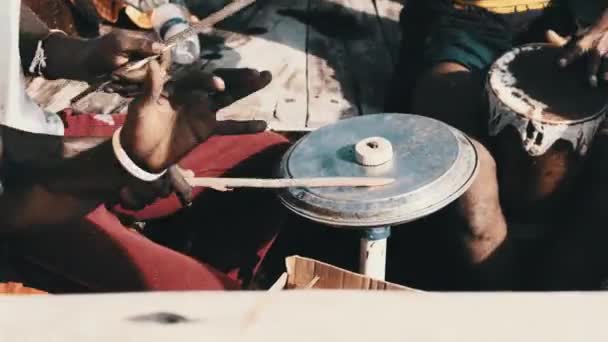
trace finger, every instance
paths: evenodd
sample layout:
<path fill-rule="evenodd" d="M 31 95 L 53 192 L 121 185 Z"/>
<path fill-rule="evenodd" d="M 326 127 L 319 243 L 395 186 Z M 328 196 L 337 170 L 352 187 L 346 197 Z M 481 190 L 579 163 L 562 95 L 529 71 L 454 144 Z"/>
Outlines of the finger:
<path fill-rule="evenodd" d="M 196 176 L 195 174 L 192 170 L 188 169 L 184 169 L 182 168 L 178 165 L 176 165 L 177 169 L 182 175 L 185 178 L 192 178 Z"/>
<path fill-rule="evenodd" d="M 174 91 L 170 96 L 170 102 L 172 106 L 176 109 L 181 108 L 188 112 L 192 114 L 206 114 L 210 112 L 215 112 L 216 109 L 215 104 L 210 101 L 208 93 L 204 91 L 197 90 L 191 91 Z"/>
<path fill-rule="evenodd" d="M 227 86 L 227 91 L 218 93 L 213 97 L 219 109 L 230 105 L 235 102 L 240 100 L 258 91 L 264 87 L 263 83 L 256 86 L 232 87 Z"/>
<path fill-rule="evenodd" d="M 156 55 L 163 53 L 164 45 L 160 42 L 152 40 L 147 38 L 141 37 L 137 37 L 132 35 L 126 34 L 116 34 L 116 39 L 120 48 L 121 52 L 125 52 L 130 54 L 134 54 L 139 56 L 146 57 Z"/>
<path fill-rule="evenodd" d="M 546 33 L 546 38 L 547 42 L 554 46 L 558 47 L 562 47 L 566 45 L 570 39 L 570 37 L 563 37 L 556 32 L 552 30 L 548 30 Z"/>
<path fill-rule="evenodd" d="M 226 92 L 215 94 L 213 97 L 213 101 L 218 109 L 224 108 L 230 105 L 235 102 L 235 98 L 230 94 L 234 92 L 235 91 L 230 91 L 232 92 Z"/>
<path fill-rule="evenodd" d="M 181 203 L 185 208 L 191 205 L 193 198 L 192 188 L 186 180 L 181 172 L 177 166 L 173 166 L 168 169 L 168 175 L 170 182 L 178 197 Z"/>
<path fill-rule="evenodd" d="M 559 59 L 559 64 L 562 68 L 567 66 L 571 64 L 576 60 L 580 58 L 586 52 L 579 43 L 569 43 L 563 48 L 565 49 Z"/>
<path fill-rule="evenodd" d="M 132 210 L 140 210 L 153 203 L 160 198 L 166 198 L 171 194 L 172 190 L 170 181 L 168 177 L 164 176 L 157 180 L 152 182 L 138 182 L 124 188 L 121 192 L 121 204 L 125 209 Z"/>
<path fill-rule="evenodd" d="M 261 120 L 238 121 L 234 120 L 226 120 L 222 121 L 218 121 L 214 130 L 214 134 L 221 135 L 229 135 L 250 134 L 259 133 L 265 131 L 268 125 L 265 121 Z"/>
<path fill-rule="evenodd" d="M 226 83 L 226 91 L 219 93 L 214 96 L 214 99 L 219 109 L 230 105 L 235 102 L 256 92 L 268 85 L 272 79 L 271 73 L 266 71 L 260 72 L 250 69 L 239 69 L 242 71 L 229 71 L 225 72 L 221 69 L 219 72 Z"/>
<path fill-rule="evenodd" d="M 157 61 L 153 60 L 148 64 L 148 72 L 144 84 L 144 98 L 145 103 L 150 104 L 155 104 L 160 97 L 163 89 L 163 85 L 162 72 L 159 65 Z"/>
<path fill-rule="evenodd" d="M 186 70 L 182 70 L 179 74 L 174 77 L 173 88 L 178 91 L 200 90 L 210 92 L 220 92 L 225 90 L 226 86 L 224 81 L 219 77 L 199 69 L 193 68 L 187 68 Z"/>
<path fill-rule="evenodd" d="M 146 77 L 148 70 L 149 69 L 144 67 L 128 71 L 124 68 L 119 69 L 113 73 L 113 78 L 122 82 L 135 83 L 139 83 L 143 82 Z"/>
<path fill-rule="evenodd" d="M 588 79 L 589 83 L 591 87 L 597 87 L 598 83 L 598 75 L 600 71 L 600 67 L 602 63 L 602 57 L 598 51 L 594 50 L 589 56 Z"/>
<path fill-rule="evenodd" d="M 168 71 L 172 63 L 172 57 L 171 50 L 167 50 L 160 55 L 160 64 L 162 69 L 166 71 Z"/>
<path fill-rule="evenodd" d="M 226 85 L 226 89 L 237 88 L 250 89 L 251 93 L 263 88 L 271 82 L 272 78 L 272 74 L 267 71 L 260 72 L 254 69 L 217 69 L 213 73 L 223 79 Z"/>

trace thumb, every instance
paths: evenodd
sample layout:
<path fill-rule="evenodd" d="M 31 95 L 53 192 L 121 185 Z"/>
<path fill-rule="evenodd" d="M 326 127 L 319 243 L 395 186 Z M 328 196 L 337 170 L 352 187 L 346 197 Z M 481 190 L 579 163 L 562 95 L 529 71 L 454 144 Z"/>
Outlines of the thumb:
<path fill-rule="evenodd" d="M 148 69 L 144 80 L 143 91 L 143 98 L 145 104 L 155 104 L 161 96 L 164 84 L 163 79 L 163 74 L 162 70 L 160 66 L 156 60 L 151 60 L 148 65 Z"/>
<path fill-rule="evenodd" d="M 218 121 L 215 128 L 214 133 L 218 135 L 229 135 L 250 134 L 259 133 L 265 131 L 268 126 L 266 122 L 262 120 L 250 120 L 246 121 L 228 120 L 224 120 L 222 121 Z"/>
<path fill-rule="evenodd" d="M 563 37 L 554 31 L 549 29 L 546 33 L 546 39 L 548 43 L 554 46 L 558 47 L 562 47 L 566 45 L 569 41 L 571 37 Z"/>

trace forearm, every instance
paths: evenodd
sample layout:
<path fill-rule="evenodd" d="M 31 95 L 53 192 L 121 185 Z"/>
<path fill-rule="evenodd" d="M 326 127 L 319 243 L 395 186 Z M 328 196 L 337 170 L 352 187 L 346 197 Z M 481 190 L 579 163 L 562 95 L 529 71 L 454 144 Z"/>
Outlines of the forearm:
<path fill-rule="evenodd" d="M 19 231 L 32 226 L 44 226 L 62 224 L 84 216 L 102 203 L 115 201 L 118 197 L 120 189 L 133 180 L 119 164 L 115 157 L 110 143 L 106 142 L 96 147 L 79 154 L 75 157 L 58 161 L 55 165 L 44 167 L 36 167 L 20 173 L 15 179 L 7 182 L 4 193 L 0 198 L 0 231 Z"/>
<path fill-rule="evenodd" d="M 82 73 L 80 57 L 87 44 L 86 40 L 57 33 L 52 34 L 46 24 L 40 20 L 34 12 L 22 3 L 21 8 L 20 33 L 20 52 L 23 70 L 27 73 L 36 51 L 39 42 L 43 40 L 47 66 L 44 72 L 45 78 L 52 79 L 62 78 L 79 80 Z"/>

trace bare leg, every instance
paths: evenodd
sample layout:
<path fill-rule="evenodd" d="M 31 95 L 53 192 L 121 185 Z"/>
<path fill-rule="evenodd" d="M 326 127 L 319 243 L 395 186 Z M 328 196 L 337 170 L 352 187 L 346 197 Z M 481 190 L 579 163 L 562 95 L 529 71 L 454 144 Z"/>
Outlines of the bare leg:
<path fill-rule="evenodd" d="M 478 151 L 480 160 L 480 169 L 477 177 L 472 186 L 456 203 L 457 212 L 466 227 L 460 233 L 475 277 L 481 281 L 481 286 L 486 289 L 510 289 L 509 281 L 511 277 L 508 268 L 508 257 L 505 248 L 507 229 L 507 224 L 500 205 L 495 161 L 486 147 L 475 139 L 474 144 Z M 440 63 L 419 79 L 417 88 L 414 93 L 413 111 L 418 114 L 429 116 L 447 123 L 476 138 L 483 138 L 485 129 L 484 121 L 478 116 L 482 111 L 482 82 L 472 73 L 460 64 L 452 63 Z M 453 221 L 445 224 L 456 225 Z"/>

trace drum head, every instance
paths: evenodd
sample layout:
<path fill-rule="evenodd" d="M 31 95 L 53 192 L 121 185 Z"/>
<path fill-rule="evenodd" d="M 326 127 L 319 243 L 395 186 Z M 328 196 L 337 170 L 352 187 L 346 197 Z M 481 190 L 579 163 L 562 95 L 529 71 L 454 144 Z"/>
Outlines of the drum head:
<path fill-rule="evenodd" d="M 342 187 L 328 188 L 290 188 L 279 191 L 279 197 L 288 208 L 300 215 L 315 221 L 338 227 L 374 227 L 408 222 L 430 214 L 442 208 L 457 198 L 470 186 L 478 166 L 477 154 L 469 139 L 462 133 L 436 120 L 415 115 L 403 114 L 376 114 L 347 119 L 321 128 L 302 138 L 286 153 L 279 167 L 280 176 L 287 178 L 318 177 L 391 177 L 397 180 L 393 183 L 383 187 L 361 188 Z M 382 137 L 391 142 L 393 150 L 393 159 L 383 165 L 371 167 L 362 166 L 356 160 L 354 145 L 367 137 Z"/>
<path fill-rule="evenodd" d="M 495 97 L 519 115 L 533 119 L 538 122 L 558 124 L 567 124 L 578 123 L 591 120 L 605 113 L 607 105 L 607 93 L 603 87 L 591 88 L 585 80 L 588 64 L 586 58 L 566 68 L 560 68 L 557 62 L 562 49 L 545 44 L 528 44 L 514 49 L 501 56 L 492 66 L 488 74 L 488 90 Z"/>

